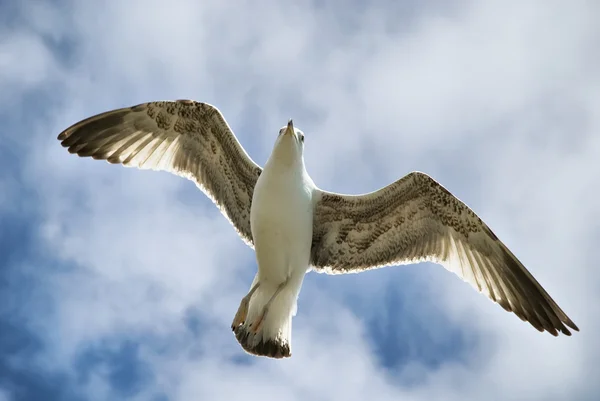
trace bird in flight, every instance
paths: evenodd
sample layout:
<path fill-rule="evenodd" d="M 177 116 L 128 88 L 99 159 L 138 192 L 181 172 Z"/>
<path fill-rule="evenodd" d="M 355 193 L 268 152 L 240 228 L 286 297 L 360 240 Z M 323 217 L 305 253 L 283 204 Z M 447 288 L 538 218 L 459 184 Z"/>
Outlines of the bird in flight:
<path fill-rule="evenodd" d="M 151 102 L 98 114 L 73 125 L 58 135 L 61 145 L 71 153 L 130 167 L 167 171 L 192 180 L 218 207 L 244 241 L 255 250 L 258 269 L 249 291 L 242 299 L 231 326 L 237 340 L 245 351 L 254 355 L 278 358 L 291 357 L 292 320 L 305 274 L 311 270 L 332 274 L 355 273 L 380 267 L 429 261 L 440 264 L 456 274 L 490 299 L 539 330 L 557 336 L 559 332 L 569 335 L 578 328 L 516 257 L 472 210 L 432 178 L 422 172 L 412 172 L 388 186 L 367 194 L 349 195 L 327 192 L 316 187 L 306 170 L 303 156 L 305 135 L 290 122 L 279 131 L 271 154 L 264 167 L 260 167 L 248 156 L 218 109 L 206 103 L 187 100 Z"/>

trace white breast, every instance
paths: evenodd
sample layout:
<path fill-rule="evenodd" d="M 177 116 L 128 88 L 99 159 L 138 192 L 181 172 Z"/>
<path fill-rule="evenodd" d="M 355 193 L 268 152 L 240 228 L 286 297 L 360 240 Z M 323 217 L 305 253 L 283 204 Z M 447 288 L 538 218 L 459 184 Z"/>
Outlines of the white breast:
<path fill-rule="evenodd" d="M 307 271 L 312 237 L 313 209 L 312 197 L 313 189 L 312 182 L 303 169 L 299 171 L 295 169 L 271 169 L 265 168 L 256 185 L 253 197 L 251 212 L 251 227 L 258 265 L 259 275 L 264 280 L 281 283 L 296 272 L 303 275 Z"/>

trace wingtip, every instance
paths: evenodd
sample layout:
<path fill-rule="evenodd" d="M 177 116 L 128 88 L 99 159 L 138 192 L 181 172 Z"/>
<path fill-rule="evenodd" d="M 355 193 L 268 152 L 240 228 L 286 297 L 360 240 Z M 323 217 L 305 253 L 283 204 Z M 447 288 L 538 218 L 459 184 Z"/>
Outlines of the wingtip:
<path fill-rule="evenodd" d="M 64 130 L 57 136 L 57 140 L 61 141 L 61 146 L 62 144 L 62 142 L 69 136 L 69 132 L 68 130 Z"/>
<path fill-rule="evenodd" d="M 546 328 L 547 329 L 543 329 L 540 331 L 546 331 L 555 337 L 558 337 L 560 333 L 566 336 L 572 336 L 572 332 L 569 329 L 579 332 L 579 328 L 571 321 L 570 320 L 565 322 L 561 322 L 560 326 L 555 328 L 550 329 Z M 567 326 L 569 327 L 568 329 Z"/>
<path fill-rule="evenodd" d="M 579 328 L 573 321 L 569 320 L 566 322 L 565 323 L 566 325 L 573 330 L 579 332 L 580 330 Z M 569 331 L 569 335 L 571 334 Z"/>

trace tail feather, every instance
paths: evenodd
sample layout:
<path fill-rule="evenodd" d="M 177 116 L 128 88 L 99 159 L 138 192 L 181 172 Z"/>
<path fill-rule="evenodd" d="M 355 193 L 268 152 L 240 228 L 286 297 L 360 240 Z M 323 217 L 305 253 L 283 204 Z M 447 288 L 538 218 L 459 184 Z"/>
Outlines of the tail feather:
<path fill-rule="evenodd" d="M 283 288 L 270 305 L 269 309 L 258 331 L 253 330 L 252 326 L 261 315 L 264 307 L 277 289 L 277 285 L 266 282 L 262 282 L 251 298 L 246 321 L 233 329 L 237 340 L 245 351 L 254 355 L 275 358 L 285 358 L 291 356 L 291 344 L 292 316 L 295 315 L 296 305 L 299 289 L 290 282 Z"/>
<path fill-rule="evenodd" d="M 241 325 L 234 329 L 236 338 L 244 350 L 252 355 L 269 357 L 278 359 L 283 358 L 291 357 L 291 347 L 289 342 L 285 339 L 280 337 L 272 339 L 261 336 L 260 333 L 255 334 L 249 330 L 245 325 Z"/>

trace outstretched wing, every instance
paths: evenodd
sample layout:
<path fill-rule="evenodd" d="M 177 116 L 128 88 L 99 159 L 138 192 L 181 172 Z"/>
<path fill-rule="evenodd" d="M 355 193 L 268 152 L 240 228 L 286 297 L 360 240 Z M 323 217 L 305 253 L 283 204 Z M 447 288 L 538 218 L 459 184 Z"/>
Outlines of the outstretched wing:
<path fill-rule="evenodd" d="M 354 196 L 337 194 L 321 191 L 315 205 L 311 259 L 313 269 L 331 274 L 356 272 L 388 265 L 406 264 L 429 261 L 441 264 L 507 310 L 513 312 L 523 320 L 528 321 L 538 330 L 547 331 L 556 336 L 559 331 L 567 335 L 571 334 L 567 326 L 578 331 L 577 326 L 573 323 L 523 265 L 472 210 L 433 179 L 425 174 L 418 172 L 413 172 L 392 184 L 373 193 Z"/>
<path fill-rule="evenodd" d="M 167 171 L 192 180 L 219 208 L 232 224 L 246 243 L 252 247 L 252 237 L 250 225 L 250 208 L 255 184 L 262 170 L 245 152 L 218 109 L 209 104 L 186 100 L 152 102 L 106 112 L 86 119 L 66 129 L 58 137 L 62 144 L 71 153 L 137 168 Z"/>

